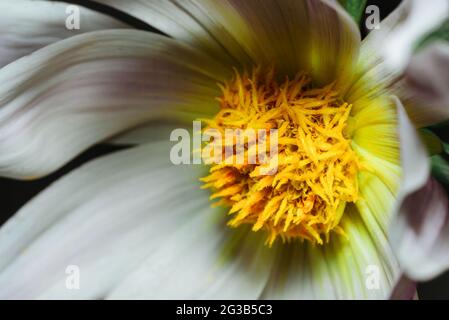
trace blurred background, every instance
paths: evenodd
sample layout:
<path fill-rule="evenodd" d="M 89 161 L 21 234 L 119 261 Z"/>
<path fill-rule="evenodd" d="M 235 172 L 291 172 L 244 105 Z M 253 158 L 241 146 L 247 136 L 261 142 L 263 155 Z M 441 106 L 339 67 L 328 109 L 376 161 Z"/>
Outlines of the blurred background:
<path fill-rule="evenodd" d="M 126 148 L 104 144 L 100 144 L 86 151 L 61 169 L 51 175 L 39 180 L 29 182 L 17 181 L 8 179 L 0 178 L 0 193 L 2 197 L 0 204 L 0 225 L 10 218 L 17 210 L 38 193 L 60 177 L 73 169 L 94 158 Z M 449 299 L 449 271 L 447 273 L 431 281 L 419 284 L 418 291 L 420 299 Z M 115 17 L 139 29 L 155 32 L 159 32 L 141 21 L 116 10 L 111 9 L 102 5 L 98 4 L 93 1 L 79 0 L 66 0 L 65 2 L 79 4 Z M 399 5 L 402 0 L 368 0 L 366 5 L 378 5 L 382 19 L 385 17 Z M 446 137 L 449 138 L 449 131 L 440 129 L 437 133 L 442 138 Z M 367 32 L 364 26 L 364 18 L 360 26 L 363 37 Z"/>

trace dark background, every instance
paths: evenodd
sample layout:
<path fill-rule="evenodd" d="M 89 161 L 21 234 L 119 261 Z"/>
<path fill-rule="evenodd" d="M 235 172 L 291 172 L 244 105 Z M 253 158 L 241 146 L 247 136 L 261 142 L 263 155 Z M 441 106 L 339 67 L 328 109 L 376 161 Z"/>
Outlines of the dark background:
<path fill-rule="evenodd" d="M 4 223 L 10 217 L 23 205 L 34 196 L 54 181 L 63 175 L 84 163 L 96 157 L 117 151 L 125 147 L 119 147 L 102 144 L 94 147 L 86 151 L 61 169 L 47 177 L 34 181 L 26 182 L 0 178 L 0 192 L 2 201 L 0 203 L 0 225 Z M 419 284 L 418 289 L 420 299 L 449 299 L 449 272 L 444 275 L 429 282 Z M 79 4 L 115 17 L 139 29 L 160 33 L 160 32 L 141 21 L 121 12 L 96 3 L 92 1 L 80 0 L 65 0 L 68 2 Z M 368 5 L 373 4 L 379 6 L 382 18 L 386 16 L 397 7 L 401 0 L 369 0 Z M 364 19 L 362 19 L 361 29 L 363 34 L 365 34 L 363 23 Z"/>

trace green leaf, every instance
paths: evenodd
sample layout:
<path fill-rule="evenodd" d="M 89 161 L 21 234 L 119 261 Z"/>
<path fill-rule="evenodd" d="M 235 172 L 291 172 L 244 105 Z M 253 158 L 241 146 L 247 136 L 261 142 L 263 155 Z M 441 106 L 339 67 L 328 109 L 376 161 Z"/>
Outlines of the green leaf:
<path fill-rule="evenodd" d="M 442 153 L 444 148 L 443 144 L 439 137 L 434 133 L 428 129 L 420 129 L 419 131 L 421 138 L 425 145 L 429 154 L 434 155 Z"/>
<path fill-rule="evenodd" d="M 432 175 L 441 183 L 447 188 L 449 187 L 449 164 L 445 158 L 441 155 L 436 155 L 431 157 L 431 163 Z"/>
<path fill-rule="evenodd" d="M 417 50 L 421 49 L 425 47 L 430 44 L 430 43 L 438 40 L 449 41 L 449 19 L 447 19 L 439 28 L 424 37 L 419 43 L 417 47 Z"/>
<path fill-rule="evenodd" d="M 367 0 L 339 0 L 340 3 L 344 8 L 353 18 L 358 25 L 359 25 L 362 17 L 363 17 L 366 6 Z"/>

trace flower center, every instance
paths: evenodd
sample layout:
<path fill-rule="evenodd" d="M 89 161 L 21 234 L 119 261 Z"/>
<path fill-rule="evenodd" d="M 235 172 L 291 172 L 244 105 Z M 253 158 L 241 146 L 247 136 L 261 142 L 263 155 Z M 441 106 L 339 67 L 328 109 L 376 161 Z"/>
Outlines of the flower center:
<path fill-rule="evenodd" d="M 268 232 L 267 244 L 271 245 L 279 237 L 284 241 L 295 239 L 307 240 L 320 244 L 328 242 L 331 231 L 344 235 L 344 231 L 339 225 L 347 202 L 355 202 L 358 198 L 357 174 L 361 166 L 355 153 L 351 148 L 348 123 L 350 117 L 351 105 L 343 101 L 332 84 L 321 88 L 312 87 L 311 79 L 306 73 L 300 72 L 292 79 L 287 78 L 282 82 L 277 82 L 274 70 L 263 72 L 258 68 L 251 73 L 236 74 L 235 78 L 221 86 L 223 94 L 219 99 L 221 107 L 217 115 L 212 119 L 204 120 L 207 124 L 206 130 L 212 129 L 222 133 L 229 129 L 240 130 L 261 129 L 266 131 L 267 139 L 273 141 L 275 129 L 277 144 L 276 171 L 267 174 L 262 168 L 273 167 L 273 157 L 267 162 L 262 159 L 252 162 L 247 159 L 241 164 L 224 160 L 216 162 L 211 168 L 209 175 L 201 179 L 206 184 L 202 187 L 214 190 L 211 199 L 221 199 L 215 204 L 228 207 L 231 218 L 228 225 L 232 227 L 237 227 L 243 224 L 251 224 L 253 231 L 264 230 Z M 207 142 L 208 146 L 218 146 L 230 147 L 236 157 L 238 139 L 227 139 L 222 138 Z M 243 145 L 246 156 L 253 146 L 248 136 Z M 255 141 L 262 143 L 260 137 Z"/>

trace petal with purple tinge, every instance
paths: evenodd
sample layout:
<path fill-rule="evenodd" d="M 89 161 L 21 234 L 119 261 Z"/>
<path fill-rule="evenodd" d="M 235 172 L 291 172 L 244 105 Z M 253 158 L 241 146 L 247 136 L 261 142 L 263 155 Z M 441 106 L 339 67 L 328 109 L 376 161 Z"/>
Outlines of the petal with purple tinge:
<path fill-rule="evenodd" d="M 104 157 L 87 164 L 59 180 L 28 203 L 0 229 L 0 297 L 10 299 L 26 298 L 30 299 L 45 298 L 53 299 L 98 298 L 103 297 L 129 272 L 134 268 L 151 252 L 157 249 L 165 240 L 199 214 L 203 216 L 210 212 L 207 193 L 199 189 L 198 177 L 205 171 L 198 167 L 174 166 L 169 163 L 170 142 L 159 142 Z M 80 290 L 66 290 L 66 270 L 69 265 L 79 267 Z"/>
<path fill-rule="evenodd" d="M 276 65 L 280 73 L 293 75 L 299 70 L 310 71 L 316 81 L 326 84 L 337 79 L 341 79 L 341 84 L 348 82 L 354 62 L 356 61 L 360 44 L 360 34 L 358 28 L 349 15 L 336 2 L 317 0 L 267 0 L 263 1 L 251 0 L 226 0 L 172 1 L 142 0 L 136 1 L 103 0 L 99 2 L 115 7 L 139 18 L 177 39 L 185 41 L 205 51 L 222 58 L 235 67 L 260 65 L 264 66 Z"/>
<path fill-rule="evenodd" d="M 222 209 L 216 212 L 201 212 L 187 225 L 165 241 L 160 243 L 157 250 L 155 250 L 108 295 L 107 299 L 257 299 L 265 288 L 278 248 L 269 248 L 263 244 L 265 235 L 255 234 L 248 228 L 231 229 L 226 226 L 225 220 L 226 214 Z"/>
<path fill-rule="evenodd" d="M 414 280 L 423 281 L 429 280 L 438 275 L 449 268 L 449 212 L 447 196 L 445 191 L 440 184 L 431 178 L 424 187 L 408 195 L 402 202 L 396 217 L 391 226 L 390 233 L 390 238 L 394 247 L 402 268 L 407 275 Z"/>
<path fill-rule="evenodd" d="M 427 47 L 413 57 L 405 73 L 405 78 L 402 83 L 402 94 L 404 102 L 407 106 L 407 111 L 416 124 L 422 126 L 440 123 L 449 119 L 449 44 L 442 42 L 437 42 Z"/>
<path fill-rule="evenodd" d="M 392 300 L 411 300 L 415 298 L 417 296 L 416 283 L 417 282 L 413 281 L 406 276 L 402 275 L 396 284 L 392 292 L 391 293 L 389 298 Z"/>
<path fill-rule="evenodd" d="M 157 142 L 104 157 L 87 164 L 58 181 L 31 201 L 0 229 L 0 297 L 11 299 L 64 299 L 121 298 L 125 299 L 154 298 L 239 298 L 254 299 L 258 297 L 265 286 L 271 267 L 273 251 L 263 245 L 263 239 L 240 229 L 233 231 L 223 223 L 226 216 L 221 210 L 211 209 L 207 192 L 200 190 L 198 178 L 205 173 L 204 166 L 175 166 L 169 163 L 170 143 Z M 66 284 L 67 276 L 66 271 L 68 266 L 75 266 L 79 272 L 79 290 L 67 290 Z"/>
<path fill-rule="evenodd" d="M 213 99 L 221 93 L 216 83 L 228 77 L 232 70 L 222 67 L 220 63 L 173 39 L 137 30 L 111 30 L 90 33 L 72 37 L 39 50 L 33 54 L 8 65 L 0 70 L 0 175 L 18 178 L 34 178 L 50 173 L 90 146 L 123 131 L 144 123 L 152 119 L 168 118 L 189 121 L 198 117 L 213 114 L 218 108 L 218 102 Z"/>

